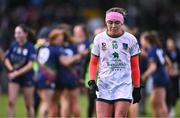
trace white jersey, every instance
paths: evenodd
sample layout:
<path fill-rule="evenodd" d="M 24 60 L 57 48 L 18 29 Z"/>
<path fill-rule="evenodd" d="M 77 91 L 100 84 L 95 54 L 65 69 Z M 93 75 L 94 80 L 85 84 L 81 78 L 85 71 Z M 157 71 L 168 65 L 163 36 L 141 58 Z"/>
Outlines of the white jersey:
<path fill-rule="evenodd" d="M 92 51 L 91 53 L 99 57 L 99 71 L 98 76 L 99 76 L 98 80 L 98 84 L 99 92 L 97 92 L 97 97 L 100 98 L 108 100 L 125 99 L 132 99 L 132 85 L 131 70 L 130 61 L 131 57 L 136 55 L 140 53 L 140 51 L 138 43 L 136 39 L 132 34 L 125 32 L 119 37 L 115 38 L 108 36 L 106 32 L 102 32 L 95 37 L 93 46 Z"/>

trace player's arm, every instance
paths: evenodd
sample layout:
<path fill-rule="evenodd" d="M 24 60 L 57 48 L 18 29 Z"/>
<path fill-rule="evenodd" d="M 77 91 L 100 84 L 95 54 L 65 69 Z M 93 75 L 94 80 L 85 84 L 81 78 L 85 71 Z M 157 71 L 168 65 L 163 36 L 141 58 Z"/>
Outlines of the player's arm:
<path fill-rule="evenodd" d="M 95 98 L 96 98 L 96 91 L 98 91 L 98 86 L 96 84 L 96 75 L 98 67 L 99 57 L 92 54 L 91 57 L 89 67 L 89 72 L 90 80 L 88 82 L 89 87 L 90 91 L 90 95 Z"/>
<path fill-rule="evenodd" d="M 14 46 L 11 46 L 6 52 L 5 54 L 4 61 L 5 66 L 8 71 L 10 72 L 14 71 L 14 68 L 10 61 L 10 55 L 12 51 L 12 47 Z"/>
<path fill-rule="evenodd" d="M 28 72 L 28 71 L 32 70 L 33 66 L 33 62 L 30 60 L 26 65 L 21 68 L 17 70 L 13 70 L 13 72 L 10 72 L 8 75 L 9 79 L 13 79 Z"/>
<path fill-rule="evenodd" d="M 90 58 L 89 73 L 90 80 L 88 82 L 89 87 L 90 91 L 90 95 L 93 97 L 96 97 L 96 91 L 98 91 L 98 88 L 96 84 L 96 74 L 97 72 L 99 59 L 100 51 L 99 42 L 100 40 L 97 35 L 94 39 L 94 40 L 91 52 L 92 52 L 91 58 Z"/>
<path fill-rule="evenodd" d="M 153 73 L 154 73 L 157 68 L 157 65 L 155 61 L 152 61 L 149 65 L 147 69 L 143 74 L 142 76 L 142 80 L 145 81 L 147 77 L 151 75 Z"/>
<path fill-rule="evenodd" d="M 36 58 L 36 51 L 33 46 L 30 48 L 29 47 L 29 52 L 27 56 L 27 60 L 28 58 L 27 62 L 28 61 L 24 66 L 19 69 L 16 69 L 12 72 L 8 74 L 10 75 L 8 75 L 10 79 L 13 79 L 30 71 L 33 70 L 33 62 Z"/>
<path fill-rule="evenodd" d="M 91 57 L 89 66 L 90 80 L 96 80 L 96 75 L 98 66 L 99 58 L 99 57 L 92 54 Z"/>
<path fill-rule="evenodd" d="M 0 49 L 0 58 L 2 61 L 3 59 L 4 61 L 5 55 L 2 49 Z"/>
<path fill-rule="evenodd" d="M 166 54 L 165 57 L 165 63 L 168 69 L 169 70 L 173 70 L 173 66 L 172 62 L 168 56 Z"/>
<path fill-rule="evenodd" d="M 131 65 L 132 76 L 133 86 L 134 84 L 133 94 L 133 104 L 136 103 L 138 103 L 141 99 L 141 94 L 140 90 L 141 92 L 140 81 L 140 76 L 139 61 L 139 56 L 137 55 L 132 57 L 131 58 L 131 63 L 130 61 Z"/>
<path fill-rule="evenodd" d="M 81 55 L 79 54 L 77 54 L 73 56 L 72 57 L 64 55 L 60 55 L 59 58 L 60 63 L 65 66 L 68 66 L 74 63 L 75 62 L 80 60 L 81 59 Z"/>
<path fill-rule="evenodd" d="M 33 66 L 33 61 L 30 60 L 26 65 L 21 68 L 17 70 L 16 69 L 17 75 L 18 76 L 23 75 L 24 74 L 31 70 L 32 70 Z"/>
<path fill-rule="evenodd" d="M 8 71 L 13 71 L 14 69 L 9 59 L 7 58 L 5 58 L 4 63 L 5 63 L 5 67 L 6 67 Z"/>
<path fill-rule="evenodd" d="M 139 88 L 140 86 L 140 75 L 139 62 L 139 57 L 137 54 L 135 57 L 134 55 L 131 59 L 131 63 L 130 61 L 131 65 L 131 69 L 132 75 L 131 74 L 132 78 L 133 84 L 135 88 Z"/>

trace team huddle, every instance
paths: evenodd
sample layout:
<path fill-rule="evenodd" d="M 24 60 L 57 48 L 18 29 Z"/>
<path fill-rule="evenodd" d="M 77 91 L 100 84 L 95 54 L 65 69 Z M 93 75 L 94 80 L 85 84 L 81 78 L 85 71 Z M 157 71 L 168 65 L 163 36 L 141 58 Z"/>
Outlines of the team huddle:
<path fill-rule="evenodd" d="M 38 111 L 40 117 L 68 117 L 72 116 L 76 117 L 80 117 L 79 98 L 80 91 L 79 90 L 79 86 L 83 83 L 79 74 L 82 70 L 77 71 L 82 62 L 85 64 L 88 55 L 91 55 L 90 60 L 84 70 L 88 73 L 89 77 L 87 81 L 91 98 L 96 99 L 96 114 L 98 118 L 105 117 L 127 117 L 128 111 L 131 112 L 130 106 L 134 105 L 140 102 L 141 98 L 141 88 L 140 77 L 142 81 L 146 81 L 149 76 L 153 76 L 153 86 L 152 101 L 154 112 L 154 116 L 168 117 L 167 108 L 165 102 L 165 89 L 169 80 L 168 76 L 165 69 L 166 62 L 171 69 L 171 63 L 169 59 L 165 54 L 156 38 L 156 32 L 148 32 L 143 34 L 139 42 L 133 35 L 127 32 L 122 29 L 124 22 L 125 13 L 123 9 L 117 7 L 109 9 L 106 13 L 105 22 L 107 27 L 105 31 L 98 33 L 93 40 L 91 52 L 90 50 L 90 40 L 84 40 L 75 44 L 66 28 L 58 27 L 54 27 L 45 34 L 48 34 L 47 39 L 40 41 L 34 46 L 30 39 L 32 38 L 28 28 L 24 25 L 18 25 L 15 29 L 14 35 L 15 39 L 8 50 L 6 54 L 4 62 L 8 72 L 9 83 L 8 84 L 8 95 L 9 99 L 8 108 L 8 117 L 13 117 L 15 114 L 15 106 L 17 94 L 21 87 L 25 99 L 25 103 L 27 111 L 29 117 L 34 117 L 36 112 Z M 141 75 L 140 76 L 139 58 L 141 51 L 139 44 L 141 44 L 143 55 L 146 50 L 146 56 L 148 59 L 148 69 Z M 38 110 L 32 105 L 36 104 L 36 98 L 33 101 L 34 91 L 40 99 L 40 102 Z M 83 29 L 83 24 L 76 27 L 82 29 Z M 159 98 L 156 98 L 157 94 Z"/>
<path fill-rule="evenodd" d="M 26 40 L 30 37 L 25 37 L 29 35 L 27 29 L 26 25 L 18 25 L 15 29 L 15 36 L 16 40 L 12 44 L 6 54 L 5 61 L 5 65 L 8 71 L 9 83 L 9 99 L 8 116 L 14 116 L 15 108 L 14 110 L 15 103 L 15 99 L 19 90 L 19 86 L 23 88 L 23 93 L 26 98 L 25 99 L 26 107 L 28 112 L 28 116 L 33 117 L 34 115 L 33 99 L 34 87 L 36 88 L 38 96 L 40 97 L 41 101 L 39 108 L 39 113 L 40 117 L 45 117 L 47 114 L 47 110 L 49 116 L 56 116 L 59 111 L 56 113 L 54 112 L 58 110 L 59 104 L 59 100 L 61 103 L 61 113 L 60 113 L 62 117 L 66 117 L 70 115 L 70 111 L 68 112 L 71 106 L 75 112 L 76 117 L 80 117 L 80 112 L 78 108 L 78 90 L 79 82 L 78 77 L 79 79 L 77 72 L 73 70 L 82 57 L 87 54 L 89 43 L 86 41 L 81 44 L 75 45 L 71 42 L 70 38 L 64 30 L 59 28 L 55 28 L 50 32 L 48 37 L 48 41 L 45 41 L 41 44 L 36 44 L 34 48 L 33 44 L 30 41 Z M 81 48 L 83 44 L 83 49 L 78 49 L 81 45 Z"/>

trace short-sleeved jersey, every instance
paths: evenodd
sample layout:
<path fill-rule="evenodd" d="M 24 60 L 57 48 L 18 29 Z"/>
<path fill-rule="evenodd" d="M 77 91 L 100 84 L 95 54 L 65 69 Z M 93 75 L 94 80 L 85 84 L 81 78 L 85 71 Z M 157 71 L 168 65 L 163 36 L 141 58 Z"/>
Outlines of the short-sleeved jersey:
<path fill-rule="evenodd" d="M 23 67 L 30 61 L 34 61 L 36 58 L 36 52 L 34 47 L 32 43 L 28 42 L 27 42 L 22 46 L 20 46 L 15 40 L 15 43 L 14 41 L 8 50 L 7 49 L 6 55 L 6 59 L 7 57 L 10 61 L 14 69 L 18 69 L 17 70 Z M 32 70 L 28 72 L 23 75 L 22 76 L 22 77 L 29 78 L 29 77 L 32 78 L 33 74 L 34 74 L 33 69 Z"/>
<path fill-rule="evenodd" d="M 40 65 L 39 66 L 39 70 L 38 74 L 42 76 L 37 76 L 36 80 L 37 79 L 51 80 L 55 80 L 57 77 L 57 72 L 59 68 L 59 58 L 60 56 L 63 52 L 63 48 L 58 46 L 52 45 L 48 45 L 50 46 L 43 46 L 39 49 L 37 59 L 38 57 L 38 61 Z"/>
<path fill-rule="evenodd" d="M 132 98 L 131 92 L 132 87 L 131 68 L 130 61 L 131 57 L 139 54 L 140 52 L 139 46 L 137 41 L 135 37 L 129 33 L 125 32 L 119 37 L 115 38 L 110 37 L 106 32 L 102 32 L 95 37 L 94 42 L 94 44 L 91 53 L 99 57 L 99 71 L 98 76 L 99 74 L 98 85 L 99 89 L 106 90 L 113 94 L 111 96 L 107 96 L 106 99 L 112 100 L 113 99 L 119 99 L 119 97 L 122 97 L 130 99 Z M 128 84 L 130 85 L 128 89 L 124 90 L 119 86 L 123 85 L 124 84 Z M 126 93 L 129 95 L 121 95 L 122 91 L 126 91 L 130 91 Z M 101 98 L 101 95 L 98 96 Z M 102 96 L 103 98 L 103 93 Z"/>
<path fill-rule="evenodd" d="M 166 85 L 169 79 L 169 78 L 166 71 L 165 70 L 165 57 L 164 59 L 165 54 L 163 50 L 162 49 L 155 46 L 153 46 L 149 49 L 148 50 L 148 63 L 151 63 L 152 61 L 156 63 L 157 64 L 157 68 L 156 70 L 152 75 L 153 81 L 154 79 L 154 84 L 157 85 L 155 84 L 160 85 Z"/>

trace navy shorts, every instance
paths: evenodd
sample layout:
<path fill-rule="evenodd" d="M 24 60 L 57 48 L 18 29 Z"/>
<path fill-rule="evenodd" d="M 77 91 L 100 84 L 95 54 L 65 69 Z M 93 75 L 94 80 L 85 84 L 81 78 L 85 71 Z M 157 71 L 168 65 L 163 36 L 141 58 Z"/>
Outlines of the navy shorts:
<path fill-rule="evenodd" d="M 78 87 L 78 83 L 77 80 L 76 80 L 73 78 L 68 78 L 70 79 L 66 78 L 58 78 L 55 82 L 57 91 L 59 88 L 60 90 L 67 89 L 74 89 Z"/>
<path fill-rule="evenodd" d="M 95 101 L 100 101 L 110 104 L 112 104 L 119 101 L 123 102 L 127 102 L 131 103 L 132 100 L 130 99 L 123 99 L 123 98 L 112 100 L 108 100 L 100 98 L 96 98 L 98 99 Z"/>
<path fill-rule="evenodd" d="M 155 78 L 153 78 L 153 86 L 156 87 L 166 87 L 167 86 L 169 81 L 165 79 Z"/>
<path fill-rule="evenodd" d="M 36 84 L 35 85 L 37 89 L 50 89 L 55 90 L 55 88 L 56 86 L 54 81 L 38 81 L 34 83 Z"/>
<path fill-rule="evenodd" d="M 18 77 L 16 78 L 8 81 L 11 83 L 15 83 L 18 84 L 22 87 L 30 87 L 34 86 L 34 82 L 33 78 L 22 77 Z"/>

